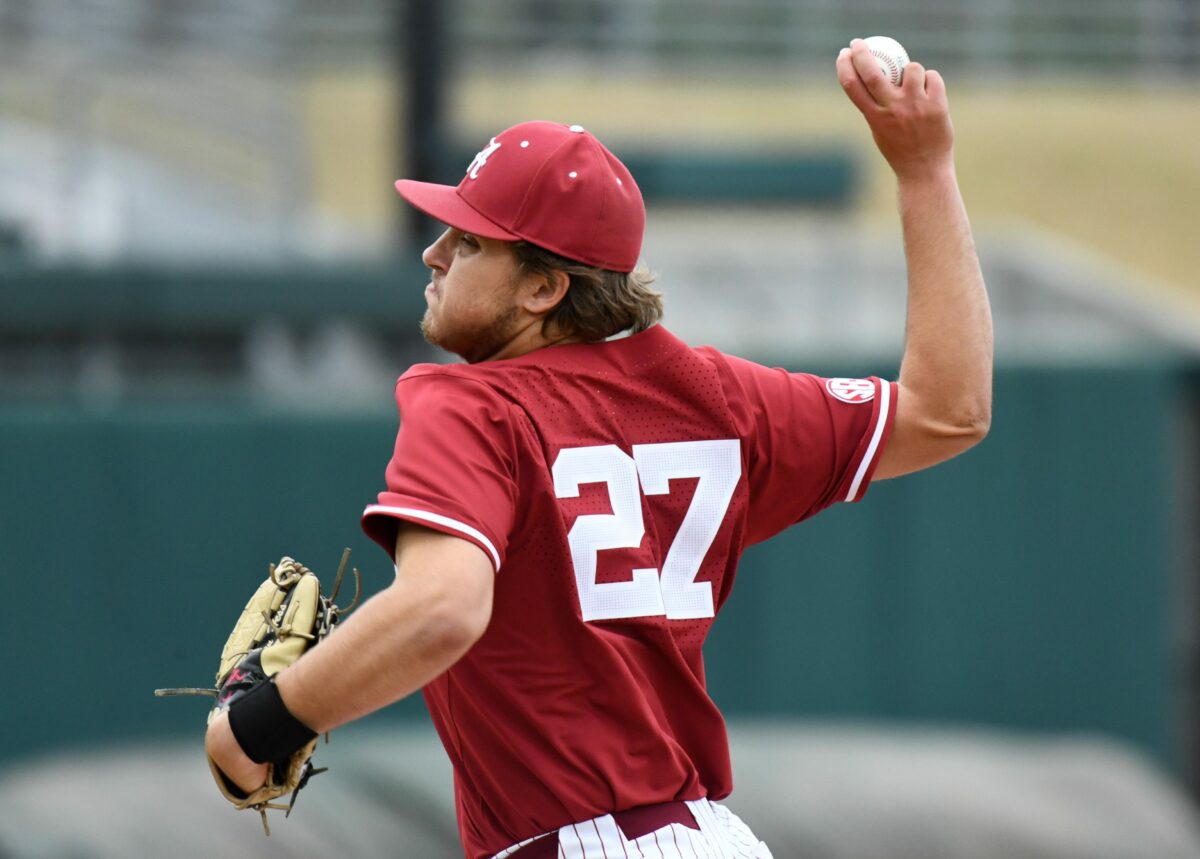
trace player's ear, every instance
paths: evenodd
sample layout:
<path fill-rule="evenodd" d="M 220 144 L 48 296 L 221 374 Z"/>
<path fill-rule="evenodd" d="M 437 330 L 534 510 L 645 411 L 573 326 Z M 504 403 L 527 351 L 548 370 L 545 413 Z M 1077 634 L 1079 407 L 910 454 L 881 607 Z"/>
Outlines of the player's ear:
<path fill-rule="evenodd" d="M 553 310 L 564 298 L 570 286 L 570 278 L 567 272 L 557 269 L 550 269 L 543 273 L 534 274 L 527 284 L 522 297 L 522 306 L 530 313 L 537 316 L 542 316 Z"/>

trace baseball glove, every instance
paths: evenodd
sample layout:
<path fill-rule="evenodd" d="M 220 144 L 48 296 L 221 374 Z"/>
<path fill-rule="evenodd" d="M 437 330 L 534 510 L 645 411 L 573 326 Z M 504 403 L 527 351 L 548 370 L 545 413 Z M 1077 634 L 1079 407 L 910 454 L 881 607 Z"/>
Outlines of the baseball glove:
<path fill-rule="evenodd" d="M 361 592 L 359 572 L 354 568 L 355 597 L 345 610 L 335 604 L 350 554 L 348 547 L 343 553 L 331 595 L 321 596 L 319 580 L 313 572 L 288 556 L 269 566 L 269 576 L 250 598 L 223 647 L 214 688 L 187 688 L 155 689 L 155 696 L 208 695 L 217 698 L 209 713 L 208 720 L 291 665 L 332 631 L 341 618 L 356 606 Z M 266 809 L 280 809 L 290 813 L 298 793 L 312 776 L 326 770 L 313 768 L 311 760 L 316 744 L 315 737 L 285 759 L 269 764 L 266 784 L 247 795 L 225 776 L 210 757 L 209 766 L 219 790 L 238 810 L 255 809 L 261 814 L 266 835 L 270 835 Z M 291 793 L 291 800 L 286 806 L 273 801 Z"/>

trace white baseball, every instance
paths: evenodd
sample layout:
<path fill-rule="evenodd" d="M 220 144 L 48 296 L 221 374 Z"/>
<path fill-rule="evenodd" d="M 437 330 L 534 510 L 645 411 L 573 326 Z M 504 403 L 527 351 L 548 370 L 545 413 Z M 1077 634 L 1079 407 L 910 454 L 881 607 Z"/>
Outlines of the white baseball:
<path fill-rule="evenodd" d="M 902 80 L 904 67 L 909 61 L 908 54 L 900 43 L 891 37 L 883 36 L 870 36 L 864 40 L 881 69 L 894 85 L 900 85 Z"/>

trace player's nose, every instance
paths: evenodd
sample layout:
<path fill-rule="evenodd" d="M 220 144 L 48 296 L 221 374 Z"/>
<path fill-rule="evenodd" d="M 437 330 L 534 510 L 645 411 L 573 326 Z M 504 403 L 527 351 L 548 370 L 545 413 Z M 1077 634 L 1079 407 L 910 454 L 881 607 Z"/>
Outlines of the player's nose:
<path fill-rule="evenodd" d="M 428 268 L 445 271 L 448 265 L 448 246 L 452 230 L 448 229 L 422 252 L 422 261 Z"/>

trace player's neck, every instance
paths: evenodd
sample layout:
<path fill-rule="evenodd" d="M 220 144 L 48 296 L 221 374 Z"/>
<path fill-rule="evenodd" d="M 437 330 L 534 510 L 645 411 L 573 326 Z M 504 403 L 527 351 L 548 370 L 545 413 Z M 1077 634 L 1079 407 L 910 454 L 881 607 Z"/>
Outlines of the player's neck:
<path fill-rule="evenodd" d="M 512 336 L 494 352 L 472 363 L 510 359 L 555 346 L 579 342 L 579 338 L 558 334 L 551 325 L 549 333 L 543 331 L 542 317 L 529 317 L 523 324 L 516 327 Z"/>

